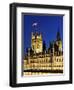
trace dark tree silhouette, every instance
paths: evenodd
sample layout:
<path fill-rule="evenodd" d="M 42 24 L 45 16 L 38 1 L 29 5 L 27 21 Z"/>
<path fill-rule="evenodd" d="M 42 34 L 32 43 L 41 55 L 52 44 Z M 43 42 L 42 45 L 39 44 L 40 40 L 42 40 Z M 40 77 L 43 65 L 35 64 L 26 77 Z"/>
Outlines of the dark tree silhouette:
<path fill-rule="evenodd" d="M 52 53 L 52 49 L 53 47 L 52 42 L 49 43 L 50 49 L 51 54 Z"/>
<path fill-rule="evenodd" d="M 30 54 L 33 55 L 34 53 L 35 52 L 31 49 L 33 48 L 30 49 Z"/>
<path fill-rule="evenodd" d="M 60 33 L 58 30 L 57 35 L 56 39 L 57 37 L 57 41 L 61 40 Z"/>
<path fill-rule="evenodd" d="M 56 54 L 58 55 L 59 48 L 57 44 L 55 42 L 54 46 Z"/>
<path fill-rule="evenodd" d="M 43 42 L 43 52 L 45 52 L 46 48 L 46 44 L 44 40 Z"/>
<path fill-rule="evenodd" d="M 52 43 L 51 42 L 49 44 L 51 50 L 52 46 Z"/>
<path fill-rule="evenodd" d="M 26 52 L 28 55 L 28 48 L 26 48 Z"/>

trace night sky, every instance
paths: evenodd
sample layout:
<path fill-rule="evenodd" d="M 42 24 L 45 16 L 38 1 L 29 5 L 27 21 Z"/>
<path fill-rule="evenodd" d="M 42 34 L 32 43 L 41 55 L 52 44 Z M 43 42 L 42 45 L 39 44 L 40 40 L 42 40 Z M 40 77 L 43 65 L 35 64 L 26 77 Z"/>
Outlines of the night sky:
<path fill-rule="evenodd" d="M 43 40 L 45 41 L 47 49 L 49 46 L 49 42 L 53 41 L 54 40 L 55 42 L 56 38 L 56 35 L 59 30 L 60 34 L 62 40 L 63 42 L 63 16 L 55 15 L 57 16 L 49 15 L 50 16 L 43 15 L 45 16 L 37 15 L 23 15 L 23 20 L 24 22 L 23 27 L 24 31 L 23 29 L 24 33 L 23 31 L 24 36 L 23 40 L 24 38 L 24 54 L 26 49 L 26 48 L 30 48 L 31 46 L 31 32 L 35 32 L 35 31 L 43 33 L 42 34 Z M 32 23 L 37 23 L 37 26 L 35 27 L 31 26 L 34 24 Z"/>

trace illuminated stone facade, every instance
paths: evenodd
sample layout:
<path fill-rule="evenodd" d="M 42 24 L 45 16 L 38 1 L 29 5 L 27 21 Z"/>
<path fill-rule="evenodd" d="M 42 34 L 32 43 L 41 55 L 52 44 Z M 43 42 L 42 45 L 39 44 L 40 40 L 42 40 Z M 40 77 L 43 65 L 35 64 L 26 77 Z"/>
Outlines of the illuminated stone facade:
<path fill-rule="evenodd" d="M 63 73 L 63 55 L 62 42 L 60 38 L 60 36 L 58 32 L 57 35 L 57 40 L 52 42 L 51 46 L 48 50 L 44 50 L 43 52 L 43 44 L 42 35 L 37 33 L 38 32 L 34 33 L 36 34 L 32 33 L 31 44 L 32 49 L 30 49 L 29 47 L 28 52 L 25 56 L 24 60 L 23 64 L 24 62 L 23 67 L 23 75 L 39 75 L 43 74 L 56 73 Z"/>

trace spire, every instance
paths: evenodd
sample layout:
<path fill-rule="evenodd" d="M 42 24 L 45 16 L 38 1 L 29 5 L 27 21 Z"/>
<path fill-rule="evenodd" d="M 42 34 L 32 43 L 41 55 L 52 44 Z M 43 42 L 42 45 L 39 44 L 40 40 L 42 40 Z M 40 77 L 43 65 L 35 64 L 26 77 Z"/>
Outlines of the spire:
<path fill-rule="evenodd" d="M 58 30 L 56 38 L 57 38 L 57 41 L 61 40 L 60 34 L 59 30 Z"/>
<path fill-rule="evenodd" d="M 58 17 L 58 29 L 56 39 L 57 37 L 57 41 L 61 40 L 60 33 L 60 19 Z"/>

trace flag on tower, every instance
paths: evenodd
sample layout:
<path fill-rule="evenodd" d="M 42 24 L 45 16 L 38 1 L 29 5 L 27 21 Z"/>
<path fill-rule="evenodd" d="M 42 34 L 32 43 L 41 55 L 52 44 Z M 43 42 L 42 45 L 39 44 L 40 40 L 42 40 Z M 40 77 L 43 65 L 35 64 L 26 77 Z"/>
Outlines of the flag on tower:
<path fill-rule="evenodd" d="M 37 26 L 39 24 L 36 22 L 31 25 L 33 26 Z"/>

